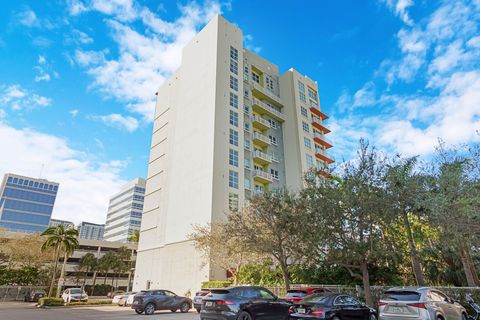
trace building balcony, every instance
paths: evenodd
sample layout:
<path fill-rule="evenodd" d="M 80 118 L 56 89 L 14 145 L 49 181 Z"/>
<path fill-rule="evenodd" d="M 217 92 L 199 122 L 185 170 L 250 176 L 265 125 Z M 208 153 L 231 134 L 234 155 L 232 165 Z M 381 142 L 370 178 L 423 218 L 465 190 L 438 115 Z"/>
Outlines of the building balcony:
<path fill-rule="evenodd" d="M 324 134 L 330 133 L 332 131 L 326 127 L 315 119 L 313 119 L 312 122 L 312 126 L 316 129 L 320 131 Z"/>
<path fill-rule="evenodd" d="M 266 147 L 270 145 L 270 139 L 264 135 L 258 132 L 254 132 L 253 135 L 253 143 L 258 145 L 262 147 Z"/>
<path fill-rule="evenodd" d="M 266 114 L 278 121 L 283 122 L 285 121 L 285 117 L 284 114 L 272 106 L 256 98 L 252 98 L 252 109 L 258 113 L 264 115 L 262 114 Z"/>
<path fill-rule="evenodd" d="M 255 170 L 254 173 L 254 180 L 255 180 L 261 183 L 269 183 L 273 182 L 273 178 L 271 174 L 260 170 Z"/>
<path fill-rule="evenodd" d="M 271 163 L 272 161 L 272 157 L 269 155 L 265 153 L 258 150 L 255 150 L 253 153 L 253 160 L 257 163 L 261 165 L 266 165 Z"/>
<path fill-rule="evenodd" d="M 257 115 L 254 115 L 252 119 L 252 125 L 256 128 L 262 131 L 270 129 L 270 123 L 265 119 L 264 119 Z"/>
<path fill-rule="evenodd" d="M 323 150 L 319 148 L 318 147 L 315 151 L 315 156 L 319 159 L 329 164 L 334 163 L 335 161 L 329 157 L 325 150 Z"/>
<path fill-rule="evenodd" d="M 323 120 L 329 119 L 328 118 L 328 116 L 322 112 L 317 108 L 313 107 L 310 107 L 310 109 L 311 113 L 317 116 Z"/>
<path fill-rule="evenodd" d="M 252 91 L 254 95 L 261 99 L 263 99 L 267 100 L 273 104 L 277 105 L 277 106 L 281 107 L 283 106 L 283 102 L 280 97 L 273 93 L 268 90 L 257 83 L 256 82 L 252 82 Z"/>
<path fill-rule="evenodd" d="M 314 139 L 315 143 L 319 144 L 323 146 L 327 149 L 332 148 L 330 147 L 334 147 L 333 146 L 330 140 L 325 137 L 325 135 L 315 132 L 314 135 Z"/>

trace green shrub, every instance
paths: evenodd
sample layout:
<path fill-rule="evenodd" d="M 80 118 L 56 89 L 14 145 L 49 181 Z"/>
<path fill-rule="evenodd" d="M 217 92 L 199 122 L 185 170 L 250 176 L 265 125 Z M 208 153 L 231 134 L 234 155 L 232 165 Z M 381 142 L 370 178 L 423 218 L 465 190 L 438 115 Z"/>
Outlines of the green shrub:
<path fill-rule="evenodd" d="M 64 304 L 64 302 L 62 298 L 45 298 L 47 297 L 39 299 L 39 300 L 38 304 L 41 306 L 63 306 Z"/>
<path fill-rule="evenodd" d="M 87 305 L 108 305 L 112 304 L 112 301 L 109 299 L 103 299 L 101 300 L 90 300 L 87 302 L 72 302 L 65 304 L 68 306 Z"/>
<path fill-rule="evenodd" d="M 227 281 L 207 281 L 202 283 L 202 288 L 223 288 L 228 287 L 232 285 L 232 281 L 225 280 Z"/>

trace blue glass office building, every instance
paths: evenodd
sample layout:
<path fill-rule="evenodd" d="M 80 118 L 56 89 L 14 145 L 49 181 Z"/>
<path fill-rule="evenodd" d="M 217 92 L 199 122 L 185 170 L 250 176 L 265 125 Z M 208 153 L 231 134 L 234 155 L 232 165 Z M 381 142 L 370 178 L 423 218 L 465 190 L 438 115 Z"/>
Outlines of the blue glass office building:
<path fill-rule="evenodd" d="M 42 179 L 38 179 L 21 176 L 13 174 L 5 174 L 0 190 L 0 228 L 6 229 L 11 231 L 33 233 L 38 232 L 42 232 L 48 227 L 55 201 L 59 185 L 58 183 L 52 182 Z"/>

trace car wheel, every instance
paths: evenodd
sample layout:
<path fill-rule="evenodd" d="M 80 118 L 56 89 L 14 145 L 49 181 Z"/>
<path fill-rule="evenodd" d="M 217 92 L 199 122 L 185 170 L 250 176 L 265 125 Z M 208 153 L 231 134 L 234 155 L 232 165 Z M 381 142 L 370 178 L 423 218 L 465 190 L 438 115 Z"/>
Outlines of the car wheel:
<path fill-rule="evenodd" d="M 337 316 L 336 316 L 331 319 L 333 320 L 342 320 Z"/>
<path fill-rule="evenodd" d="M 462 320 L 468 320 L 468 316 L 464 313 L 462 313 Z"/>
<path fill-rule="evenodd" d="M 181 305 L 180 310 L 183 313 L 187 313 L 190 309 L 191 307 L 189 303 L 187 302 L 185 302 Z"/>
<path fill-rule="evenodd" d="M 152 315 L 155 311 L 155 307 L 153 303 L 148 303 L 145 307 L 144 311 L 146 315 Z"/>
<path fill-rule="evenodd" d="M 137 309 L 135 309 L 135 312 L 138 314 L 142 314 L 143 312 L 143 310 Z"/>
<path fill-rule="evenodd" d="M 252 318 L 250 314 L 248 312 L 242 311 L 237 318 L 237 320 L 252 320 Z"/>
<path fill-rule="evenodd" d="M 369 319 L 370 320 L 377 320 L 377 316 L 373 313 L 371 313 Z"/>
<path fill-rule="evenodd" d="M 174 313 L 178 310 L 176 309 L 171 309 L 170 311 L 173 313 Z"/>

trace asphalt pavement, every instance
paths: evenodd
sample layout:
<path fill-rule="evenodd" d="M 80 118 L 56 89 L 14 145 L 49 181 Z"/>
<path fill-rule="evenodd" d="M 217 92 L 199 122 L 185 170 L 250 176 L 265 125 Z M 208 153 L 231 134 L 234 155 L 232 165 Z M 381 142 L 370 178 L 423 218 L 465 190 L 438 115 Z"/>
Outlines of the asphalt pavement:
<path fill-rule="evenodd" d="M 71 307 L 59 307 L 44 309 L 36 308 L 35 304 L 19 302 L 0 302 L 0 320 L 121 320 L 125 319 L 132 320 L 199 320 L 199 317 L 195 310 L 188 313 L 183 314 L 179 312 L 173 313 L 169 311 L 156 311 L 153 316 L 137 315 L 130 307 L 120 307 L 112 305 Z"/>

